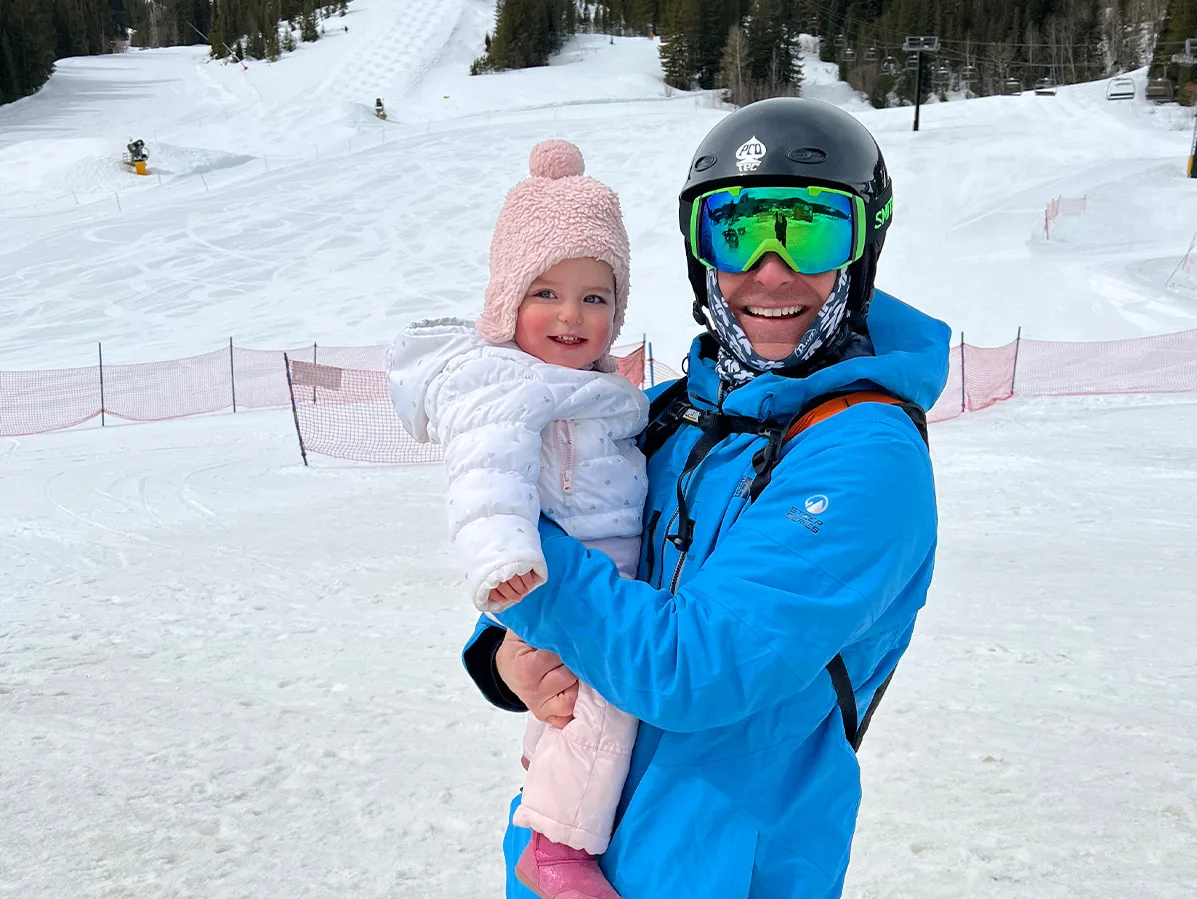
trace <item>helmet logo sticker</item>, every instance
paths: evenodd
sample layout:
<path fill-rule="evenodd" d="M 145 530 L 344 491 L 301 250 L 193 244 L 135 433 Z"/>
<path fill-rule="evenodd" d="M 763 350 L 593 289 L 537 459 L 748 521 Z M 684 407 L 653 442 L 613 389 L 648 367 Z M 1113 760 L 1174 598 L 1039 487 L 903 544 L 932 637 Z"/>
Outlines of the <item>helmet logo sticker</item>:
<path fill-rule="evenodd" d="M 737 168 L 742 173 L 755 171 L 761 164 L 768 150 L 757 137 L 753 136 L 736 150 Z"/>

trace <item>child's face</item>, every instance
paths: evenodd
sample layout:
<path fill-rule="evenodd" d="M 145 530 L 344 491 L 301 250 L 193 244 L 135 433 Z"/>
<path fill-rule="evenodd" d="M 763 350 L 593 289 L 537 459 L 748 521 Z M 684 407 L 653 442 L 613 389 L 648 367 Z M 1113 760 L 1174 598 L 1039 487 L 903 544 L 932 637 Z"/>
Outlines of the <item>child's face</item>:
<path fill-rule="evenodd" d="M 596 361 L 605 351 L 610 340 L 615 311 L 614 275 L 610 264 L 591 258 L 578 258 L 562 261 L 545 272 L 533 282 L 525 296 L 518 312 L 515 341 L 521 350 L 548 363 L 580 370 Z"/>

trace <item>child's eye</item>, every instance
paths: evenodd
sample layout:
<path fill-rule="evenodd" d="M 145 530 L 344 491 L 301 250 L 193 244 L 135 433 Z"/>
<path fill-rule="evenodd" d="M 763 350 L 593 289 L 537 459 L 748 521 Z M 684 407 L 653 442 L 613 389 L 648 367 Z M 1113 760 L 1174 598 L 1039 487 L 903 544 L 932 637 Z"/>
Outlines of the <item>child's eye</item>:
<path fill-rule="evenodd" d="M 551 299 L 553 295 L 551 290 L 547 289 L 543 289 L 538 291 L 533 295 L 538 298 L 547 299 Z"/>
<path fill-rule="evenodd" d="M 584 300 L 584 302 L 595 304 L 606 304 L 607 302 L 606 298 L 602 296 L 593 294 L 587 296 Z"/>

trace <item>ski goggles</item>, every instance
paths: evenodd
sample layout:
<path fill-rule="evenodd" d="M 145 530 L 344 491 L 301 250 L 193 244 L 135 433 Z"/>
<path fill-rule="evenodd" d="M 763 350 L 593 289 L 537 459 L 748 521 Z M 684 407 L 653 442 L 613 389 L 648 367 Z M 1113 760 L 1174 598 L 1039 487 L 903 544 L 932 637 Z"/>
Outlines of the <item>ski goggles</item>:
<path fill-rule="evenodd" d="M 707 192 L 693 200 L 689 233 L 691 252 L 703 265 L 734 274 L 750 270 L 766 253 L 776 253 L 794 272 L 816 274 L 844 268 L 862 257 L 866 242 L 866 203 L 860 196 L 841 189 L 812 186 L 728 187 Z"/>

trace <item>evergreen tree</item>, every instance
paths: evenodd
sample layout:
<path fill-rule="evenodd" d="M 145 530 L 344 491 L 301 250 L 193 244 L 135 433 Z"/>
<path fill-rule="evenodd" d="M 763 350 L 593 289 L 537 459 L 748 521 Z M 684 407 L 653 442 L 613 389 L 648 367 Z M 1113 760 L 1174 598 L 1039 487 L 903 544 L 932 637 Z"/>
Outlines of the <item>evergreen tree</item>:
<path fill-rule="evenodd" d="M 229 36 L 224 10 L 229 0 L 216 0 L 211 30 L 209 32 L 208 38 L 210 46 L 210 55 L 216 59 L 223 59 L 227 57 L 229 52 L 227 42 Z"/>
<path fill-rule="evenodd" d="M 34 93 L 43 85 L 53 71 L 55 57 L 56 33 L 50 12 L 42 0 L 5 0 L 0 6 L 0 101 L 8 102 Z"/>
<path fill-rule="evenodd" d="M 662 15 L 661 32 L 661 42 L 659 52 L 666 84 L 684 90 L 690 90 L 697 75 L 696 48 L 699 32 L 699 15 L 698 0 L 669 0 Z"/>
<path fill-rule="evenodd" d="M 558 50 L 577 27 L 576 6 L 574 0 L 499 0 L 496 11 L 496 25 L 489 52 L 483 59 L 475 61 L 472 71 L 518 68 L 546 65 L 550 56 Z"/>
<path fill-rule="evenodd" d="M 302 41 L 309 42 L 315 41 L 319 39 L 319 34 L 318 27 L 314 10 L 312 0 L 306 0 L 305 6 L 302 17 L 300 21 L 300 36 Z"/>
<path fill-rule="evenodd" d="M 1155 49 L 1152 61 L 1151 76 L 1169 78 L 1177 86 L 1179 101 L 1187 105 L 1197 105 L 1197 67 L 1173 63 L 1172 56 L 1183 54 L 1185 42 L 1191 38 L 1197 38 L 1197 0 L 1170 0 L 1162 22 L 1159 41 Z"/>

